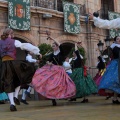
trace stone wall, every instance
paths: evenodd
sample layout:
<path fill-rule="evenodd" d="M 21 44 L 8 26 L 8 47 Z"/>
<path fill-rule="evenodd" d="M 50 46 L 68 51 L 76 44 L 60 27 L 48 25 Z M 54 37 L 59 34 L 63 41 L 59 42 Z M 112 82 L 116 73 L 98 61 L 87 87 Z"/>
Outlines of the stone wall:
<path fill-rule="evenodd" d="M 68 34 L 63 31 L 64 26 L 63 13 L 55 10 L 42 8 L 40 7 L 31 7 L 31 31 L 21 31 L 15 30 L 15 37 L 25 40 L 27 42 L 34 43 L 32 44 L 38 45 L 42 43 L 52 44 L 52 41 L 47 41 L 47 36 L 45 32 L 48 31 L 50 32 L 52 37 L 59 41 L 61 43 L 67 43 L 65 42 L 73 43 L 73 44 L 77 41 L 82 41 L 82 45 L 84 48 L 86 52 L 87 63 L 85 63 L 89 66 L 96 66 L 97 58 L 97 57 L 99 54 L 99 52 L 97 46 L 98 41 L 100 40 L 104 41 L 104 40 L 106 36 L 106 30 L 104 30 L 97 28 L 94 26 L 92 20 L 91 22 L 89 21 L 87 25 L 85 22 L 84 16 L 80 16 L 81 29 L 81 33 L 77 35 Z M 96 11 L 100 9 L 100 0 L 74 0 L 75 3 L 83 5 L 85 4 L 87 12 L 87 13 Z M 5 27 L 7 27 L 7 21 L 8 23 L 7 16 L 7 2 L 3 1 L 4 2 L 0 1 L 0 33 L 1 35 Z M 120 2 L 116 0 L 115 1 L 116 4 L 117 2 L 117 5 L 115 4 L 117 8 L 116 9 L 117 12 L 120 12 Z M 52 15 L 52 18 L 48 18 L 48 19 L 43 18 L 43 14 L 46 14 L 44 13 L 48 13 Z M 92 71 L 89 72 L 95 75 L 95 73 L 94 71 L 90 72 Z"/>

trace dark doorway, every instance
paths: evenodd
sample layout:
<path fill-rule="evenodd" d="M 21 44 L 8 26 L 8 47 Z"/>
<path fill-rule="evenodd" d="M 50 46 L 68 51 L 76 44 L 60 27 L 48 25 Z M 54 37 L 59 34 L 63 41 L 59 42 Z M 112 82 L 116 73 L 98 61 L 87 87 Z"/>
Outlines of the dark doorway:
<path fill-rule="evenodd" d="M 17 48 L 16 59 L 19 60 L 25 60 L 26 56 L 26 54 L 25 50 L 21 50 L 20 48 Z M 18 40 L 23 43 L 26 43 L 26 41 L 22 39 L 16 37 L 13 39 Z"/>
<path fill-rule="evenodd" d="M 64 53 L 65 57 L 66 56 L 70 53 L 72 49 L 75 45 L 72 43 L 65 42 L 67 43 L 63 43 L 62 46 Z"/>

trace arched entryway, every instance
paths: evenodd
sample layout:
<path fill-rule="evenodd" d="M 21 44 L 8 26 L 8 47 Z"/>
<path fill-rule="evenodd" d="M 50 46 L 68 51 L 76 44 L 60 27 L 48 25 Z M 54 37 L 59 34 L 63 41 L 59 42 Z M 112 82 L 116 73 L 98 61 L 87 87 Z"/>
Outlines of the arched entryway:
<path fill-rule="evenodd" d="M 66 43 L 62 43 L 61 45 L 63 49 L 65 57 L 66 56 L 67 56 L 75 45 L 73 43 L 65 42 Z"/>

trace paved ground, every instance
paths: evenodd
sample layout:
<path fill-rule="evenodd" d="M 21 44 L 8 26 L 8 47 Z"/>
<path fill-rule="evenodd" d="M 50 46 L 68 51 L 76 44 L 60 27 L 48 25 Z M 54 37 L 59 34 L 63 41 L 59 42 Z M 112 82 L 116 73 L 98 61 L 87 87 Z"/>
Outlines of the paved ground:
<path fill-rule="evenodd" d="M 10 112 L 8 103 L 4 105 L 0 105 L 0 120 L 120 120 L 120 105 L 115 105 L 111 104 L 111 99 L 109 100 L 105 100 L 105 97 L 102 97 L 96 96 L 94 97 L 89 97 L 89 103 L 81 103 L 79 102 L 83 99 L 79 99 L 75 102 L 69 102 L 66 100 L 57 100 L 58 104 L 58 106 L 55 106 L 55 107 L 51 105 L 51 101 L 50 100 L 42 101 L 29 101 L 29 105 L 26 105 L 22 104 L 19 106 L 17 106 L 18 111 L 16 112 Z"/>

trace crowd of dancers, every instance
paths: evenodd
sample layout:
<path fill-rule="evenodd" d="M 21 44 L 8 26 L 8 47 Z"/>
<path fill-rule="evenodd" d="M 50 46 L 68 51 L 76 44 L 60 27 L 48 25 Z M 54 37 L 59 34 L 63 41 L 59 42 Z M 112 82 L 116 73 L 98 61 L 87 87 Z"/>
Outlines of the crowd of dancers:
<path fill-rule="evenodd" d="M 24 89 L 22 97 L 21 102 L 25 104 L 28 104 L 26 100 L 26 95 L 30 96 L 31 87 L 40 95 L 48 99 L 52 100 L 53 107 L 57 105 L 56 99 L 67 99 L 72 102 L 77 100 L 77 98 L 83 98 L 82 103 L 86 103 L 89 102 L 87 96 L 93 94 L 97 94 L 110 97 L 113 96 L 112 103 L 115 104 L 120 104 L 118 100 L 118 94 L 120 94 L 120 83 L 118 71 L 119 65 L 119 55 L 120 41 L 120 37 L 118 36 L 114 38 L 114 42 L 111 46 L 113 54 L 112 58 L 109 64 L 105 65 L 105 62 L 102 56 L 98 56 L 98 65 L 97 63 L 98 72 L 94 78 L 94 80 L 87 71 L 87 67 L 83 63 L 83 58 L 79 51 L 76 42 L 75 45 L 75 50 L 73 51 L 72 58 L 68 56 L 64 56 L 64 51 L 62 47 L 59 42 L 54 39 L 50 37 L 48 38 L 54 41 L 52 45 L 53 52 L 50 54 L 49 58 L 44 66 L 36 69 L 34 64 L 37 63 L 39 64 L 40 61 L 32 58 L 32 54 L 36 55 L 38 58 L 42 59 L 39 48 L 29 43 L 22 43 L 18 40 L 14 40 L 14 33 L 12 29 L 6 28 L 1 36 L 0 45 L 0 55 L 2 63 L 1 62 L 0 77 L 0 100 L 2 104 L 5 100 L 9 99 L 10 103 L 10 111 L 17 111 L 16 105 L 20 105 L 20 100 L 19 102 L 18 96 L 20 89 Z M 16 60 L 16 48 L 21 48 L 19 49 L 28 51 L 26 58 L 26 60 Z M 99 18 L 96 18 L 90 15 L 90 19 L 92 19 L 96 22 L 98 27 L 101 27 L 101 23 L 104 22 L 102 27 L 106 26 L 105 22 Z M 111 22 L 110 20 L 106 22 Z"/>

